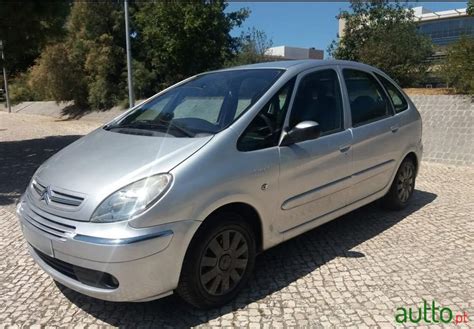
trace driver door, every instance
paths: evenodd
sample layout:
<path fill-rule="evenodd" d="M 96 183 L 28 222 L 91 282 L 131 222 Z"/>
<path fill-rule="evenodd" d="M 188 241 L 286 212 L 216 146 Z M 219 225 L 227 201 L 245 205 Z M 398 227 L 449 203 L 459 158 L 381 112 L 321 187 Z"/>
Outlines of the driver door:
<path fill-rule="evenodd" d="M 281 208 L 277 226 L 279 232 L 284 233 L 303 224 L 314 222 L 317 227 L 318 219 L 346 205 L 351 180 L 350 175 L 352 156 L 351 144 L 352 140 L 352 135 L 345 125 L 344 114 L 339 75 L 336 70 L 320 68 L 319 70 L 304 73 L 298 78 L 297 89 L 290 114 L 286 126 L 290 129 L 302 121 L 314 121 L 318 123 L 321 129 L 321 136 L 317 139 L 305 141 L 279 148 L 280 163 L 279 192 L 279 203 Z"/>

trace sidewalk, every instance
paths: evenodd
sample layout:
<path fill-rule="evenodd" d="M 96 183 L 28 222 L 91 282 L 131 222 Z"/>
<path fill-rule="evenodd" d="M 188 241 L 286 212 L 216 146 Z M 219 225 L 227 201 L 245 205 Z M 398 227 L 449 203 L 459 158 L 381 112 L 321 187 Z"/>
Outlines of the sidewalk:
<path fill-rule="evenodd" d="M 12 113 L 18 113 L 32 115 L 38 115 L 51 117 L 64 120 L 73 120 L 78 119 L 90 121 L 94 121 L 104 123 L 109 121 L 124 112 L 127 109 L 123 109 L 118 106 L 112 108 L 112 109 L 104 111 L 92 111 L 85 114 L 78 115 L 74 110 L 72 102 L 67 102 L 58 104 L 54 101 L 43 101 L 39 102 L 22 102 L 11 107 Z M 0 104 L 0 112 L 8 112 L 8 109 L 2 104 Z"/>

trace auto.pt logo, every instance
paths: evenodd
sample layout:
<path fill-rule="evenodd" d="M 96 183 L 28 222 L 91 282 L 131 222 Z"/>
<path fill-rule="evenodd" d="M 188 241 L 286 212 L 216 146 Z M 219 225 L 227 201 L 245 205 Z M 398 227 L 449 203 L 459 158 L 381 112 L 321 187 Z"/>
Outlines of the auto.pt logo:
<path fill-rule="evenodd" d="M 455 312 L 449 307 L 443 307 L 437 304 L 434 300 L 430 303 L 423 299 L 423 305 L 419 307 L 415 308 L 400 307 L 396 309 L 395 320 L 396 322 L 401 324 L 410 323 L 418 324 L 419 323 L 433 324 L 438 323 L 449 324 L 447 323 L 462 324 L 467 323 L 469 320 L 467 312 L 461 311 Z"/>

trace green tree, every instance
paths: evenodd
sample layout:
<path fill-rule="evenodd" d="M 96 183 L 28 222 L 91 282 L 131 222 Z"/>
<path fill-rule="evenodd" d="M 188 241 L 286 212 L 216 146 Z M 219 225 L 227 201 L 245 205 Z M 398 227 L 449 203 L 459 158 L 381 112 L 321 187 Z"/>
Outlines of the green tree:
<path fill-rule="evenodd" d="M 467 14 L 471 16 L 474 16 L 474 0 L 468 0 L 467 5 Z"/>
<path fill-rule="evenodd" d="M 403 86 L 414 85 L 425 76 L 429 66 L 427 59 L 433 52 L 433 47 L 431 42 L 428 38 L 418 34 L 413 12 L 399 3 L 391 3 L 386 0 L 374 0 L 369 2 L 359 1 L 351 1 L 351 12 L 341 11 L 340 15 L 345 21 L 344 35 L 337 41 L 333 41 L 328 50 L 331 56 L 337 59 L 357 61 L 378 67 L 387 73 Z"/>
<path fill-rule="evenodd" d="M 454 88 L 456 92 L 474 95 L 474 38 L 465 36 L 460 38 L 460 40 L 449 47 L 445 58 L 441 67 L 441 74 L 446 80 L 449 86 Z"/>
<path fill-rule="evenodd" d="M 71 61 L 76 67 L 80 68 L 83 84 L 80 94 L 83 98 L 78 103 L 87 104 L 93 108 L 100 109 L 108 108 L 118 103 L 126 94 L 126 80 L 123 80 L 123 73 L 126 67 L 125 56 L 125 46 L 123 12 L 123 7 L 121 1 L 108 1 L 94 2 L 75 2 L 68 21 L 68 38 L 67 42 Z"/>
<path fill-rule="evenodd" d="M 226 66 L 230 66 L 250 64 L 268 61 L 267 57 L 265 55 L 266 51 L 271 47 L 273 43 L 271 39 L 269 39 L 264 31 L 259 30 L 254 27 L 246 32 L 242 32 L 240 38 L 238 46 L 235 55 L 231 60 L 226 63 Z"/>
<path fill-rule="evenodd" d="M 138 3 L 133 14 L 133 19 L 136 32 L 136 36 L 133 41 L 134 45 L 134 57 L 143 64 L 140 71 L 150 73 L 143 76 L 156 79 L 147 92 L 155 92 L 160 89 L 184 78 L 209 69 L 216 69 L 222 67 L 226 60 L 230 59 L 238 46 L 239 39 L 231 36 L 230 31 L 236 26 L 240 26 L 249 13 L 244 9 L 228 13 L 224 12 L 227 5 L 224 1 L 208 1 L 210 2 L 196 1 L 187 2 L 179 1 L 162 1 Z"/>
<path fill-rule="evenodd" d="M 131 6 L 132 22 L 132 31 L 131 35 L 134 72 L 135 93 L 138 98 L 147 97 L 167 86 L 184 78 L 199 72 L 222 67 L 225 62 L 235 54 L 239 39 L 229 35 L 232 28 L 241 24 L 248 14 L 247 10 L 225 13 L 226 4 L 222 1 L 202 2 L 159 1 L 155 2 L 136 2 Z M 67 32 L 63 42 L 47 47 L 30 71 L 28 84 L 39 98 L 61 101 L 73 100 L 80 108 L 105 109 L 117 104 L 126 98 L 127 86 L 123 5 L 121 1 L 108 0 L 95 2 L 74 1 L 66 26 Z M 32 94 L 26 92 L 22 84 L 17 89 L 17 94 L 22 97 Z"/>
<path fill-rule="evenodd" d="M 73 100 L 78 107 L 86 108 L 103 109 L 108 108 L 116 104 L 126 96 L 126 82 L 123 78 L 123 73 L 125 69 L 124 34 L 122 5 L 117 1 L 85 2 L 76 1 L 73 5 L 66 25 L 67 29 L 67 35 L 64 42 L 46 48 L 30 72 L 30 85 L 44 99 L 53 99 L 59 102 Z"/>
<path fill-rule="evenodd" d="M 45 45 L 50 42 L 54 42 L 64 36 L 65 31 L 64 26 L 69 10 L 69 3 L 66 1 L 59 2 L 45 1 L 2 1 L 0 5 L 0 40 L 3 40 L 5 48 L 5 62 L 10 75 L 15 75 L 28 69 L 34 62 Z"/>

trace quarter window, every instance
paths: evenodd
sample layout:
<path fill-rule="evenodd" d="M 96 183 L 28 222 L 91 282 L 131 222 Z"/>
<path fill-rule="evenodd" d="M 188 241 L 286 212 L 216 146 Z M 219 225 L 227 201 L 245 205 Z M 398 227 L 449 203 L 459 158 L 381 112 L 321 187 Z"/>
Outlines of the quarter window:
<path fill-rule="evenodd" d="M 290 118 L 290 128 L 303 121 L 314 121 L 319 124 L 321 131 L 321 135 L 325 135 L 342 130 L 343 126 L 343 112 L 341 92 L 337 74 L 334 70 L 322 70 L 307 75 L 301 79 L 295 99 Z"/>
<path fill-rule="evenodd" d="M 357 126 L 383 118 L 391 114 L 389 113 L 390 106 L 388 100 L 385 95 L 384 90 L 372 75 L 366 72 L 350 69 L 344 69 L 343 74 L 349 97 L 352 119 L 352 125 Z"/>
<path fill-rule="evenodd" d="M 249 125 L 240 138 L 237 145 L 238 150 L 243 151 L 250 151 L 272 147 L 278 145 L 284 120 L 288 109 L 295 80 L 296 79 L 292 79 L 273 96 L 270 101 L 266 104 Z"/>
<path fill-rule="evenodd" d="M 389 96 L 391 99 L 396 113 L 400 113 L 408 108 L 408 104 L 405 98 L 402 94 L 392 83 L 382 76 L 378 74 L 376 74 L 380 81 L 387 91 Z"/>

